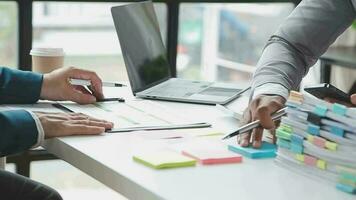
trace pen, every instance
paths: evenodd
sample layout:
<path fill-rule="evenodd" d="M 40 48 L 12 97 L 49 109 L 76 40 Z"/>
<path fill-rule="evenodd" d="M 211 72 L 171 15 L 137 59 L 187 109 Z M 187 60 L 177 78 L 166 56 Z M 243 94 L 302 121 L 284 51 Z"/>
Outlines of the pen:
<path fill-rule="evenodd" d="M 108 102 L 112 101 L 125 102 L 125 99 L 121 98 L 103 98 L 105 99 L 100 99 L 96 101 L 99 102 Z"/>
<path fill-rule="evenodd" d="M 73 113 L 74 111 L 64 106 L 59 103 L 53 103 L 52 106 L 59 109 L 64 111 L 67 112 Z"/>
<path fill-rule="evenodd" d="M 241 127 L 237 130 L 233 132 L 226 135 L 222 138 L 223 140 L 226 139 L 233 137 L 240 134 L 240 133 L 244 133 L 249 131 L 260 126 L 260 120 L 256 120 Z M 272 120 L 275 121 L 280 119 L 280 118 L 286 114 L 285 109 L 286 111 L 286 108 L 282 108 L 272 115 Z"/>
<path fill-rule="evenodd" d="M 78 79 L 70 78 L 69 81 L 70 84 L 74 85 L 89 86 L 91 85 L 91 81 L 89 80 L 82 79 Z M 105 87 L 126 87 L 126 85 L 120 83 L 110 82 L 102 82 L 102 86 Z"/>

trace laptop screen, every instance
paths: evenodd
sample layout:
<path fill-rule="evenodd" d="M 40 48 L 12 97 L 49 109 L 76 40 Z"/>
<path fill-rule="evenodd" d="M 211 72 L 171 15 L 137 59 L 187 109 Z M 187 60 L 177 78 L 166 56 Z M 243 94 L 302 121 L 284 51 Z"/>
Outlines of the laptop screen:
<path fill-rule="evenodd" d="M 171 77 L 170 69 L 166 55 L 166 50 L 163 44 L 156 15 L 151 1 L 142 2 L 113 7 L 111 10 L 114 22 L 119 39 L 122 51 L 131 86 L 134 94 L 166 80 Z"/>

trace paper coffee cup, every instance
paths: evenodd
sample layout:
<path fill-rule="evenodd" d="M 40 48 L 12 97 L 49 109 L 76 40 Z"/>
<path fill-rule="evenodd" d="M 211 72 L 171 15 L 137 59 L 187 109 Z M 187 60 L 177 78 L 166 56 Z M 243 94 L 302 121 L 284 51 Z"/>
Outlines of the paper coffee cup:
<path fill-rule="evenodd" d="M 56 69 L 63 67 L 64 59 L 64 50 L 61 48 L 33 48 L 30 53 L 32 57 L 32 69 L 34 72 L 43 73 L 48 73 Z"/>

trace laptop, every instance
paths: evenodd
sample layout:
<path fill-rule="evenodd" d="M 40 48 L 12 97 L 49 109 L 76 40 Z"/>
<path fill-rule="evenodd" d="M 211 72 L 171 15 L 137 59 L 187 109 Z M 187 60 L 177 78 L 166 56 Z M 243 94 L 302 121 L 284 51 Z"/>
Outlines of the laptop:
<path fill-rule="evenodd" d="M 231 84 L 189 80 L 172 77 L 171 69 L 166 55 L 166 50 L 162 40 L 156 15 L 151 1 L 141 2 L 112 7 L 111 11 L 121 47 L 122 52 L 133 94 L 137 97 L 144 98 L 196 103 L 209 104 L 224 104 L 238 97 L 241 89 Z"/>

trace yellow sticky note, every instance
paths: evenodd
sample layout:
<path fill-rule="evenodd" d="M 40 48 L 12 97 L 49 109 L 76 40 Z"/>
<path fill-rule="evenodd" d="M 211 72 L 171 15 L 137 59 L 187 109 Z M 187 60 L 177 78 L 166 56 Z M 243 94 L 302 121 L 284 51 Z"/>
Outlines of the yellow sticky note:
<path fill-rule="evenodd" d="M 309 134 L 307 136 L 307 140 L 311 143 L 313 143 L 314 138 L 315 137 Z"/>
<path fill-rule="evenodd" d="M 337 143 L 327 141 L 325 144 L 325 147 L 330 150 L 336 151 L 337 149 L 337 145 L 338 147 Z"/>
<path fill-rule="evenodd" d="M 318 160 L 316 166 L 321 169 L 325 170 L 326 168 L 326 161 L 322 160 Z"/>
<path fill-rule="evenodd" d="M 149 167 L 156 169 L 171 168 L 182 167 L 195 166 L 196 162 L 197 161 L 193 159 L 186 156 L 184 156 L 176 152 L 170 151 L 157 151 L 159 152 L 154 152 L 144 153 L 133 156 L 133 160 L 134 160 Z"/>
<path fill-rule="evenodd" d="M 296 154 L 295 157 L 298 161 L 303 162 L 304 162 L 304 155 L 302 154 Z"/>

